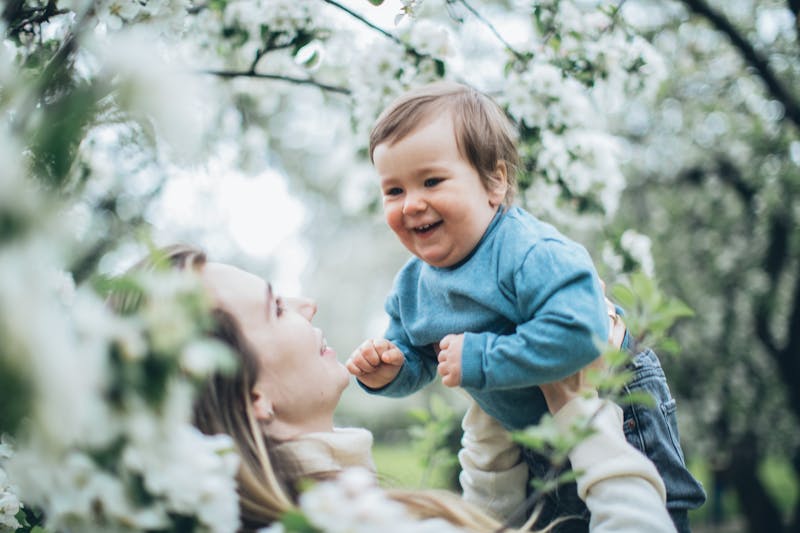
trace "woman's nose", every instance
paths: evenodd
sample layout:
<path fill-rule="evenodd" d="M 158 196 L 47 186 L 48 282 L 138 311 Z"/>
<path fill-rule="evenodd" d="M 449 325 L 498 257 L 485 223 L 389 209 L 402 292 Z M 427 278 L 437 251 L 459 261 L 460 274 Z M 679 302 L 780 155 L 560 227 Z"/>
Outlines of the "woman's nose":
<path fill-rule="evenodd" d="M 294 297 L 287 299 L 287 306 L 291 309 L 300 314 L 310 322 L 317 311 L 317 305 L 314 300 L 306 298 Z"/>

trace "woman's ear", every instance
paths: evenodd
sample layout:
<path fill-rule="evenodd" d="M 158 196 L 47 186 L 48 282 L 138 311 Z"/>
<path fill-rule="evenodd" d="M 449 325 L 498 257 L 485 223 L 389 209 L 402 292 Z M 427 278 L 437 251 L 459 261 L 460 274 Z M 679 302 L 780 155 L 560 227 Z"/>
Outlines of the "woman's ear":
<path fill-rule="evenodd" d="M 503 203 L 506 197 L 508 190 L 508 186 L 507 166 L 504 160 L 499 160 L 493 173 L 490 177 L 489 185 L 488 189 L 490 205 L 493 207 L 497 207 Z"/>
<path fill-rule="evenodd" d="M 258 421 L 268 424 L 274 420 L 275 415 L 272 402 L 267 396 L 254 387 L 250 394 L 253 410 L 253 411 Z"/>

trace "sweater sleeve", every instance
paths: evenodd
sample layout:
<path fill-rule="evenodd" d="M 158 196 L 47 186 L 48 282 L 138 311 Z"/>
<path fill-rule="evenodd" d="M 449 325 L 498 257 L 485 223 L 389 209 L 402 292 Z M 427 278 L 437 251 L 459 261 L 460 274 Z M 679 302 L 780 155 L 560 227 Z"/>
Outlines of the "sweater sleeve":
<path fill-rule="evenodd" d="M 375 389 L 371 388 L 356 380 L 361 388 L 370 393 L 391 397 L 404 397 L 417 391 L 433 380 L 436 375 L 437 359 L 431 347 L 414 347 L 411 342 L 402 323 L 400 315 L 397 294 L 393 292 L 387 299 L 385 309 L 389 316 L 390 322 L 384 337 L 397 346 L 404 356 L 404 362 L 399 372 L 393 381 L 383 387 Z"/>
<path fill-rule="evenodd" d="M 472 402 L 462 421 L 463 434 L 462 447 L 458 455 L 459 461 L 462 468 L 459 478 L 465 500 L 502 521 L 508 520 L 514 513 L 522 508 L 525 502 L 528 477 L 528 466 L 522 459 L 519 446 L 511 440 L 509 432 L 504 429 L 501 424 L 483 411 L 476 403 Z M 520 518 L 524 518 L 524 514 L 520 513 Z"/>
<path fill-rule="evenodd" d="M 489 332 L 465 334 L 462 355 L 462 387 L 480 390 L 494 390 L 525 387 L 556 381 L 574 373 L 595 359 L 599 354 L 608 337 L 609 322 L 603 292 L 588 253 L 581 247 L 550 239 L 538 243 L 532 247 L 501 289 L 509 293 L 515 301 L 521 320 L 512 334 L 500 335 Z"/>
<path fill-rule="evenodd" d="M 580 417 L 591 420 L 595 433 L 578 445 L 569 455 L 573 469 L 578 473 L 577 483 L 579 496 L 584 500 L 591 513 L 590 530 L 594 533 L 635 533 L 643 531 L 650 533 L 674 533 L 675 528 L 665 505 L 666 493 L 663 481 L 651 461 L 626 442 L 622 427 L 622 410 L 613 403 L 595 398 L 589 399 L 579 397 L 566 404 L 554 417 L 557 427 L 564 432 Z"/>

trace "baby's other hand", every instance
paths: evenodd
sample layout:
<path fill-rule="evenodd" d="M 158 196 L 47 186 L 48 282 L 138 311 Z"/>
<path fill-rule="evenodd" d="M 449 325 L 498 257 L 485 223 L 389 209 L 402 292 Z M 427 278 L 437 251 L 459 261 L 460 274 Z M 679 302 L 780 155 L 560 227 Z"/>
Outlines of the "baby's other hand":
<path fill-rule="evenodd" d="M 383 387 L 390 383 L 397 375 L 404 362 L 404 357 L 401 351 L 393 344 L 385 339 L 376 340 L 368 339 L 355 349 L 345 364 L 348 371 L 367 387 L 375 389 Z"/>
<path fill-rule="evenodd" d="M 438 359 L 439 363 L 437 371 L 442 378 L 442 383 L 447 387 L 455 387 L 461 384 L 461 365 L 464 334 L 451 334 L 446 336 L 440 341 L 439 346 Z"/>

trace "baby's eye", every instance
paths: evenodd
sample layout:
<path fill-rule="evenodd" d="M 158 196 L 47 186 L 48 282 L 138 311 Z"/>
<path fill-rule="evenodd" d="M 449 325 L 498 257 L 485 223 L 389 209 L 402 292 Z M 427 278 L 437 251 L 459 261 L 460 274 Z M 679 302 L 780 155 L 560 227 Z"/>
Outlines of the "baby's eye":
<path fill-rule="evenodd" d="M 443 179 L 441 178 L 429 178 L 424 181 L 424 186 L 427 187 L 433 187 L 443 181 Z"/>
<path fill-rule="evenodd" d="M 384 193 L 385 196 L 396 196 L 402 194 L 403 190 L 401 188 L 397 187 L 392 187 L 385 190 Z"/>

